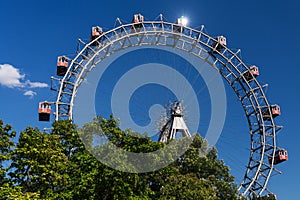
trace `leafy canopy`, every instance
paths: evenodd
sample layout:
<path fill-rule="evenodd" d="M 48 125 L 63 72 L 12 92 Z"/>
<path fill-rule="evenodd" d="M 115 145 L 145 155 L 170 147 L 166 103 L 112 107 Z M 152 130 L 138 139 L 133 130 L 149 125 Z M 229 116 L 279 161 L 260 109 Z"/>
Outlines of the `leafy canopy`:
<path fill-rule="evenodd" d="M 108 119 L 97 117 L 91 122 L 79 129 L 69 121 L 61 121 L 55 122 L 50 133 L 43 132 L 36 128 L 28 127 L 20 133 L 17 142 L 13 142 L 16 134 L 9 125 L 5 125 L 0 120 L 0 188 L 0 199 L 101 199 L 105 200 L 118 199 L 130 199 L 134 200 L 141 199 L 172 199 L 176 200 L 189 199 L 217 200 L 226 199 L 240 199 L 237 194 L 237 189 L 234 183 L 234 177 L 230 175 L 229 168 L 222 161 L 217 159 L 217 150 L 213 148 L 209 149 L 207 142 L 196 134 L 191 144 L 183 155 L 166 167 L 153 172 L 143 173 L 127 173 L 113 169 L 101 163 L 90 153 L 97 148 L 92 145 L 95 135 L 107 137 L 113 144 L 127 151 L 138 153 L 152 152 L 162 148 L 167 144 L 152 141 L 148 136 L 136 137 L 137 134 L 128 129 L 123 131 L 119 127 L 119 122 L 112 117 Z M 108 156 L 110 160 L 125 168 L 135 169 L 135 165 L 128 166 L 124 161 L 126 157 L 112 154 Z M 203 154 L 204 150 L 209 154 Z"/>

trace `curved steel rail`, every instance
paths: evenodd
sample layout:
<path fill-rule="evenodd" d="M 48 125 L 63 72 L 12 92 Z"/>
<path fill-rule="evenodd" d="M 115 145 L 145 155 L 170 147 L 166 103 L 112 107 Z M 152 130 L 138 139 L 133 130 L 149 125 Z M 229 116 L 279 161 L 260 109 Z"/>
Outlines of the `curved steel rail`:
<path fill-rule="evenodd" d="M 277 126 L 272 116 L 270 116 L 270 120 L 264 120 L 262 110 L 267 108 L 271 114 L 270 105 L 263 90 L 266 86 L 262 86 L 254 76 L 250 81 L 245 78 L 244 73 L 250 69 L 238 56 L 239 51 L 234 52 L 225 46 L 219 52 L 214 46 L 218 41 L 214 38 L 203 32 L 203 26 L 200 31 L 189 27 L 181 27 L 181 30 L 175 29 L 180 25 L 163 21 L 147 21 L 140 23 L 140 28 L 136 28 L 135 23 L 127 24 L 123 24 L 118 20 L 120 24 L 115 28 L 104 33 L 94 40 L 86 43 L 79 39 L 79 45 L 82 46 L 77 53 L 76 57 L 72 60 L 67 72 L 64 77 L 60 80 L 60 86 L 56 102 L 55 120 L 72 120 L 72 115 L 74 100 L 80 85 L 87 75 L 99 63 L 104 59 L 114 53 L 123 49 L 138 46 L 165 46 L 178 49 L 189 53 L 192 55 L 205 61 L 221 74 L 233 89 L 241 103 L 248 121 L 251 144 L 250 157 L 245 175 L 239 188 L 240 195 L 251 198 L 252 194 L 261 195 L 269 191 L 266 187 L 271 176 L 281 172 L 274 168 L 273 163 L 269 165 L 269 158 L 274 159 L 276 148 L 276 135 L 282 126 Z"/>

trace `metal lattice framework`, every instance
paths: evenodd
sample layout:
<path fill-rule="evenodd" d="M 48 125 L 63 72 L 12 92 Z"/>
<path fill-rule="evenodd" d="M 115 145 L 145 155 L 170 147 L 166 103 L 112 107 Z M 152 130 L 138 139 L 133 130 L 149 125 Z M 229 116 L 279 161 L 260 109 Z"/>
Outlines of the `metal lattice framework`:
<path fill-rule="evenodd" d="M 180 26 L 177 24 L 164 21 L 162 17 L 157 21 L 147 21 L 135 23 L 124 24 L 117 18 L 118 26 L 104 33 L 93 41 L 85 42 L 79 38 L 79 48 L 76 56 L 72 59 L 67 72 L 62 79 L 53 78 L 59 81 L 59 85 L 57 99 L 55 103 L 55 120 L 72 120 L 72 115 L 74 99 L 78 90 L 88 73 L 92 71 L 94 67 L 104 59 L 114 53 L 127 48 L 141 46 L 166 46 L 181 50 L 207 62 L 221 74 L 235 92 L 241 103 L 248 121 L 251 144 L 250 155 L 249 160 L 243 180 L 239 187 L 239 191 L 242 196 L 251 197 L 252 194 L 261 195 L 270 192 L 266 187 L 270 177 L 280 173 L 273 165 L 276 148 L 276 135 L 282 127 L 276 125 L 272 115 L 269 120 L 263 120 L 263 110 L 268 109 L 271 114 L 271 108 L 264 91 L 267 85 L 262 86 L 254 76 L 250 80 L 245 77 L 245 72 L 249 71 L 249 67 L 243 62 L 239 56 L 240 51 L 234 52 L 225 46 L 221 50 L 216 48 L 217 39 L 210 36 L 203 31 L 203 25 L 199 31 L 189 27 Z M 273 162 L 268 162 L 270 158 Z"/>

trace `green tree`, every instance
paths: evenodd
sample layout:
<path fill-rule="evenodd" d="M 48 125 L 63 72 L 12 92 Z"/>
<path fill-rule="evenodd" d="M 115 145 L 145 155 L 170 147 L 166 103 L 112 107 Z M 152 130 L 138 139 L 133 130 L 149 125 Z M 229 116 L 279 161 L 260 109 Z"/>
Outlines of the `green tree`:
<path fill-rule="evenodd" d="M 181 199 L 191 199 L 196 197 L 194 196 L 203 197 L 204 200 L 209 196 L 213 199 L 238 199 L 236 186 L 233 182 L 235 178 L 229 174 L 229 168 L 225 165 L 223 161 L 217 159 L 217 152 L 215 148 L 208 149 L 208 143 L 198 135 L 196 135 L 187 151 L 177 161 L 165 168 L 151 173 L 144 174 L 140 174 L 139 178 L 144 191 L 150 188 L 153 192 L 148 192 L 149 197 L 166 199 L 170 198 Z M 142 152 L 144 153 L 153 151 L 162 148 L 165 144 L 154 142 L 147 137 L 133 137 L 138 133 L 134 133 L 129 130 L 121 131 L 118 126 L 118 122 L 111 117 L 108 121 L 100 118 L 100 126 L 103 131 L 102 134 L 106 134 L 113 143 L 119 147 L 129 151 L 138 153 Z M 172 196 L 175 191 L 176 195 Z"/>
<path fill-rule="evenodd" d="M 146 200 L 155 199 L 239 199 L 233 177 L 229 174 L 229 169 L 222 161 L 217 159 L 217 152 L 215 148 L 208 148 L 208 143 L 197 134 L 183 155 L 166 167 L 156 171 L 145 173 L 126 173 L 109 167 L 97 160 L 94 156 L 99 156 L 107 161 L 112 162 L 121 169 L 129 169 L 133 171 L 139 171 L 136 164 L 128 164 L 126 155 L 105 151 L 110 145 L 104 144 L 98 146 L 92 145 L 96 136 L 104 136 L 113 144 L 127 151 L 138 153 L 152 152 L 164 148 L 166 144 L 153 141 L 145 135 L 136 137 L 138 133 L 133 132 L 129 129 L 122 131 L 119 126 L 119 122 L 112 116 L 108 119 L 97 117 L 91 122 L 79 129 L 70 121 L 59 121 L 54 123 L 52 131 L 48 133 L 42 132 L 36 128 L 27 127 L 20 135 L 16 144 L 12 142 L 15 132 L 11 131 L 11 127 L 1 125 L 1 137 L 4 137 L 1 149 L 2 161 L 7 160 L 11 162 L 9 173 L 6 168 L 1 167 L 2 180 L 0 199 L 101 199 L 105 200 L 116 199 Z M 170 157 L 182 142 L 172 141 L 176 144 L 168 151 L 164 152 L 163 158 L 155 157 L 154 162 L 158 162 Z"/>
<path fill-rule="evenodd" d="M 18 186 L 13 186 L 8 183 L 6 183 L 0 187 L 0 199 L 3 200 L 36 200 L 40 199 L 40 196 L 38 192 L 37 193 L 27 192 L 26 193 L 22 192 L 22 187 Z"/>
<path fill-rule="evenodd" d="M 11 156 L 12 148 L 13 148 L 15 144 L 12 139 L 16 136 L 16 132 L 11 129 L 13 128 L 9 125 L 4 125 L 2 120 L 0 120 L 0 186 L 8 182 L 6 175 L 8 169 L 7 164 L 8 166 L 8 162 L 11 158 Z"/>
<path fill-rule="evenodd" d="M 51 199 L 64 198 L 70 196 L 71 191 L 66 191 L 66 187 L 70 179 L 69 175 L 66 172 L 67 164 L 67 157 L 63 152 L 63 148 L 59 141 L 60 141 L 59 135 L 53 135 L 41 132 L 36 128 L 27 127 L 26 130 L 20 133 L 19 140 L 13 152 L 12 162 L 11 166 L 13 170 L 9 174 L 12 179 L 12 181 L 22 188 L 23 193 L 29 192 L 34 193 L 39 193 L 42 199 Z"/>
<path fill-rule="evenodd" d="M 166 183 L 162 186 L 161 191 L 161 195 L 159 199 L 164 200 L 170 199 L 187 200 L 192 200 L 196 199 L 201 200 L 217 200 L 221 198 L 217 197 L 217 193 L 216 189 L 212 183 L 208 180 L 204 179 L 200 179 L 193 173 L 189 173 L 191 174 L 186 174 L 184 175 L 180 174 L 171 176 L 167 178 Z"/>
<path fill-rule="evenodd" d="M 10 164 L 13 154 L 13 149 L 14 149 L 16 144 L 15 144 L 14 140 L 16 136 L 16 131 L 13 131 L 11 125 L 4 125 L 2 120 L 0 120 L 0 199 L 7 200 L 7 199 L 22 200 L 31 200 L 39 199 L 39 193 L 33 193 L 29 192 L 24 194 L 22 191 L 22 187 L 20 186 L 16 186 L 14 182 L 9 178 L 8 173 L 10 169 Z"/>
<path fill-rule="evenodd" d="M 194 138 L 193 142 L 189 148 L 181 158 L 177 160 L 176 164 L 180 170 L 180 174 L 184 175 L 193 173 L 198 179 L 203 180 L 209 181 L 215 189 L 213 190 L 216 192 L 216 196 L 222 199 L 237 199 L 237 188 L 234 182 L 234 176 L 230 175 L 230 171 L 229 167 L 225 166 L 225 163 L 221 160 L 217 160 L 217 152 L 215 148 L 208 148 L 208 143 L 204 140 L 197 134 Z"/>

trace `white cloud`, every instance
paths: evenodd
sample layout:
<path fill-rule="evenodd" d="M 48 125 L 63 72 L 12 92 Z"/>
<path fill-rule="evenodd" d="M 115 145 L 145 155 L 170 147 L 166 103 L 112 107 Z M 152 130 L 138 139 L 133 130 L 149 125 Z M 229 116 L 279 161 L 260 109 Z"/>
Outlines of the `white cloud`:
<path fill-rule="evenodd" d="M 36 95 L 37 95 L 37 93 L 29 89 L 36 88 L 43 88 L 48 87 L 48 84 L 40 82 L 31 82 L 31 81 L 27 79 L 26 81 L 25 76 L 25 74 L 20 73 L 20 70 L 9 64 L 0 64 L 0 85 L 10 88 L 15 88 L 19 89 L 24 92 L 23 94 L 30 97 L 31 98 Z"/>
<path fill-rule="evenodd" d="M 26 84 L 31 88 L 43 88 L 48 87 L 48 84 L 39 82 L 36 82 L 26 81 Z"/>
<path fill-rule="evenodd" d="M 7 64 L 3 64 L 2 66 L 0 63 L 0 84 L 7 87 L 11 88 L 18 87 L 24 87 L 24 83 L 21 82 L 22 79 L 24 79 L 25 75 L 22 74 L 18 71 L 20 70 L 16 68 L 11 65 Z"/>
<path fill-rule="evenodd" d="M 37 96 L 37 93 L 31 90 L 29 90 L 23 93 L 25 94 L 22 95 L 29 96 L 31 98 L 33 98 L 36 94 Z"/>

